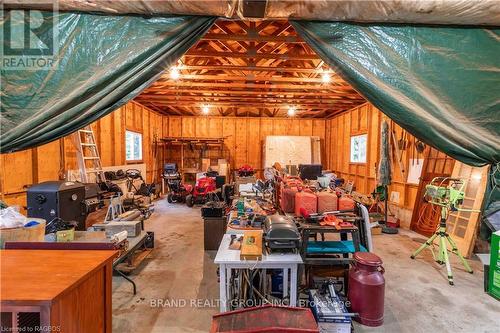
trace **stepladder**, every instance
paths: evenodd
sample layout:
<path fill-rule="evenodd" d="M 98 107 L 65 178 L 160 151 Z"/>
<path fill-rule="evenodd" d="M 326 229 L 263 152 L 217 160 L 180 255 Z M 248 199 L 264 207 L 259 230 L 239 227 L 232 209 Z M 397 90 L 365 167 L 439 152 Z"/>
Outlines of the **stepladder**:
<path fill-rule="evenodd" d="M 80 179 L 82 183 L 95 182 L 99 183 L 105 181 L 105 176 L 103 170 L 95 136 L 91 126 L 89 125 L 73 133 L 73 142 L 77 150 L 77 157 L 80 174 Z"/>

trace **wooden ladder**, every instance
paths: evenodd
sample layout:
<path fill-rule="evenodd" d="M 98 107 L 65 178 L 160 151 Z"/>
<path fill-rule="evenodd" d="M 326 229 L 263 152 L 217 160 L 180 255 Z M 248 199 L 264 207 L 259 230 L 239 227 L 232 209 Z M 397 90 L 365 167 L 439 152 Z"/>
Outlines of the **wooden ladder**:
<path fill-rule="evenodd" d="M 77 149 L 77 155 L 81 178 L 81 182 L 86 183 L 92 180 L 96 182 L 105 182 L 105 177 L 101 162 L 93 130 L 90 125 L 79 130 L 73 134 L 74 138 L 74 143 Z M 88 177 L 92 174 L 95 177 Z"/>

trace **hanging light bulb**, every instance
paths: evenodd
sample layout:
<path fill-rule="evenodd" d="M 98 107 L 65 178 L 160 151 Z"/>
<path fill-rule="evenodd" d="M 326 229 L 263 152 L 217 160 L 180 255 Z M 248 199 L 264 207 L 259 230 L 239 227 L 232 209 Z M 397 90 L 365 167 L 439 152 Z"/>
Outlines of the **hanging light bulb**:
<path fill-rule="evenodd" d="M 331 77 L 329 73 L 327 72 L 323 72 L 322 77 L 322 82 L 325 83 L 329 83 L 331 79 Z"/>
<path fill-rule="evenodd" d="M 293 117 L 296 113 L 296 109 L 294 107 L 290 106 L 288 109 L 288 113 L 287 111 L 288 116 Z"/>
<path fill-rule="evenodd" d="M 176 67 L 172 67 L 170 71 L 170 77 L 175 80 L 179 79 L 180 77 L 180 73 L 178 68 Z"/>
<path fill-rule="evenodd" d="M 209 106 L 207 105 L 203 105 L 202 108 L 202 112 L 205 116 L 206 115 L 209 113 Z"/>

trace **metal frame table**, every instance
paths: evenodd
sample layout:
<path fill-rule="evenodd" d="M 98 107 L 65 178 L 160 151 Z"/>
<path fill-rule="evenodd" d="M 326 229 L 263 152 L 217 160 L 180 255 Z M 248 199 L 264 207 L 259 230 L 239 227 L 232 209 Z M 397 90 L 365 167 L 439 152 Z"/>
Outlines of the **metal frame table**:
<path fill-rule="evenodd" d="M 311 234 L 318 233 L 339 233 L 342 240 L 347 240 L 347 235 L 351 234 L 355 251 L 360 251 L 360 242 L 359 229 L 354 224 L 352 227 L 346 228 L 338 229 L 333 226 L 305 223 L 300 223 L 300 228 L 302 236 L 302 243 L 301 254 L 306 264 L 322 265 L 343 264 L 348 264 L 352 262 L 352 258 L 348 258 L 348 255 L 343 255 L 342 258 L 333 258 L 325 256 L 315 257 L 308 256 L 307 250 L 307 246 Z"/>
<path fill-rule="evenodd" d="M 219 285 L 220 291 L 220 312 L 226 312 L 228 310 L 229 280 L 230 282 L 233 269 L 283 269 L 283 297 L 290 296 L 290 306 L 297 306 L 297 278 L 298 266 L 303 263 L 300 254 L 296 253 L 281 253 L 263 254 L 262 259 L 257 261 L 253 260 L 240 260 L 240 250 L 230 250 L 229 246 L 231 238 L 231 234 L 225 234 L 219 247 L 214 263 L 219 265 L 220 279 Z M 290 285 L 288 282 L 288 277 L 290 277 Z"/>

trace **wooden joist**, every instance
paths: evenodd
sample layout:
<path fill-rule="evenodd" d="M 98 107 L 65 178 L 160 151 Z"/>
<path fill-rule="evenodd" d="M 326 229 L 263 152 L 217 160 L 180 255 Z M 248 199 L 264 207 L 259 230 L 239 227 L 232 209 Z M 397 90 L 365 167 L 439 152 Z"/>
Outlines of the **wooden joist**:
<path fill-rule="evenodd" d="M 176 67 L 178 77 L 173 77 L 168 69 L 161 78 L 142 93 L 137 99 L 143 104 L 167 114 L 178 115 L 200 115 L 202 106 L 210 106 L 211 113 L 223 116 L 250 116 L 254 115 L 276 117 L 286 116 L 287 110 L 292 106 L 298 110 L 297 117 L 326 117 L 362 104 L 366 100 L 341 77 L 326 65 L 322 59 L 301 39 L 287 21 L 252 21 L 218 20 L 204 37 L 193 46 L 181 59 Z"/>

